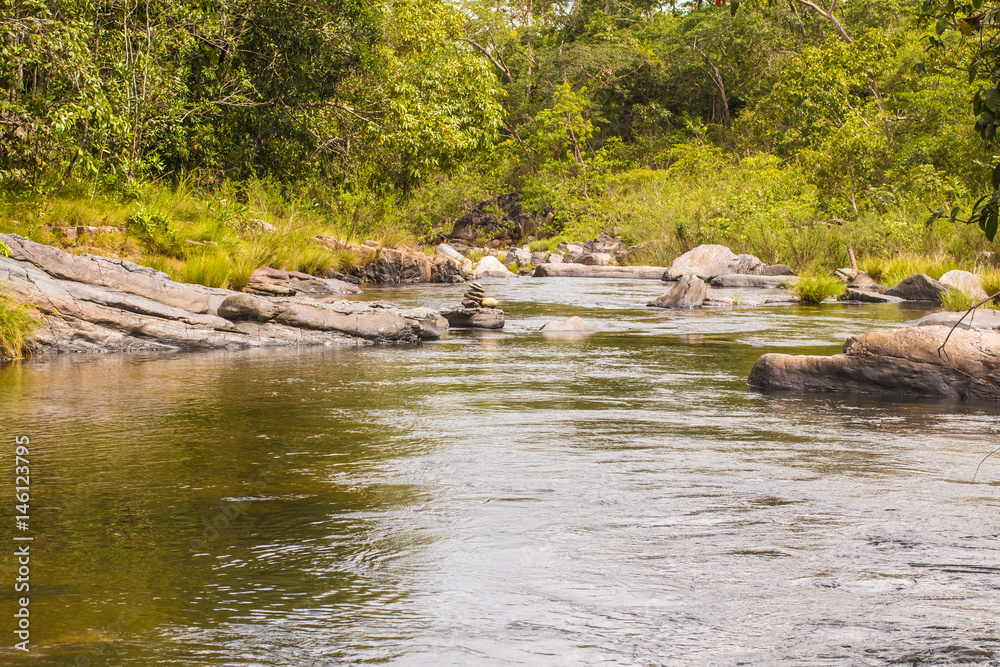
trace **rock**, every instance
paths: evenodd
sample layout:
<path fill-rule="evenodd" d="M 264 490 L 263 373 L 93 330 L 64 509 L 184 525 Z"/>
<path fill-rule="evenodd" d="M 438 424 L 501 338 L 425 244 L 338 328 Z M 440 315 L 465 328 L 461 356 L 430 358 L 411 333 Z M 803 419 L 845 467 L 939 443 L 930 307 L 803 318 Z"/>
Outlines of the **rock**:
<path fill-rule="evenodd" d="M 509 270 L 496 258 L 491 256 L 487 256 L 482 258 L 477 262 L 473 273 L 477 279 L 484 277 L 508 278 L 516 275 Z"/>
<path fill-rule="evenodd" d="M 329 236 L 318 236 L 317 240 L 323 245 L 335 250 L 351 249 L 361 258 L 360 263 L 350 268 L 347 273 L 369 283 L 391 283 L 402 284 L 425 283 L 453 283 L 462 282 L 461 272 L 462 268 L 457 259 L 439 254 L 431 256 L 410 250 L 381 247 L 374 241 L 367 241 L 361 246 L 350 245 Z"/>
<path fill-rule="evenodd" d="M 847 268 L 842 268 L 835 271 L 835 275 L 846 283 L 848 286 L 860 289 L 881 292 L 885 289 L 873 279 L 866 272 L 860 271 L 856 275 L 852 277 L 853 269 Z"/>
<path fill-rule="evenodd" d="M 547 264 L 538 265 L 533 273 L 534 277 L 582 277 L 628 279 L 637 279 L 660 280 L 664 271 L 663 267 L 633 266 L 588 266 L 580 264 Z"/>
<path fill-rule="evenodd" d="M 252 274 L 244 291 L 254 294 L 272 296 L 320 296 L 358 294 L 362 292 L 360 288 L 353 284 L 333 279 L 318 278 L 304 273 L 279 270 L 268 267 L 261 267 Z"/>
<path fill-rule="evenodd" d="M 479 305 L 484 308 L 496 308 L 500 305 L 496 299 L 487 297 L 489 298 L 483 298 Z"/>
<path fill-rule="evenodd" d="M 668 281 L 676 280 L 685 275 L 695 275 L 703 280 L 707 280 L 719 275 L 737 273 L 737 268 L 745 262 L 728 248 L 720 245 L 701 245 L 675 259 L 668 268 L 663 275 L 663 280 Z"/>
<path fill-rule="evenodd" d="M 906 322 L 905 326 L 913 327 L 928 326 L 943 326 L 952 327 L 965 315 L 958 327 L 964 329 L 977 329 L 1000 330 L 1000 311 L 992 310 L 977 309 L 972 313 L 966 316 L 966 312 L 943 312 L 933 313 L 915 320 Z"/>
<path fill-rule="evenodd" d="M 736 255 L 736 260 L 734 265 L 730 267 L 730 273 L 750 275 L 764 275 L 766 264 L 761 260 L 753 255 L 745 254 Z"/>
<path fill-rule="evenodd" d="M 584 334 L 596 332 L 598 328 L 579 317 L 575 316 L 564 319 L 549 321 L 542 326 L 540 331 L 544 333 L 575 334 Z"/>
<path fill-rule="evenodd" d="M 616 262 L 614 258 L 611 254 L 603 253 L 598 253 L 585 253 L 576 257 L 574 263 L 590 266 L 605 266 L 612 265 Z"/>
<path fill-rule="evenodd" d="M 942 275 L 939 282 L 947 288 L 952 289 L 956 289 L 976 299 L 977 301 L 986 299 L 989 296 L 983 288 L 979 277 L 972 273 L 960 270 L 952 270 Z"/>
<path fill-rule="evenodd" d="M 461 306 L 464 308 L 477 308 L 481 305 L 479 301 L 472 300 L 468 299 L 463 299 L 461 302 Z"/>
<path fill-rule="evenodd" d="M 374 342 L 412 342 L 421 337 L 437 337 L 447 326 L 436 310 L 399 308 L 393 304 L 318 300 L 314 298 L 277 298 L 173 282 L 166 274 L 125 261 L 87 255 L 77 256 L 12 235 L 0 235 L 0 239 L 10 247 L 10 257 L 0 258 L 0 279 L 21 299 L 37 308 L 43 324 L 29 346 L 34 353 L 228 349 L 296 345 L 327 345 L 350 346 Z"/>
<path fill-rule="evenodd" d="M 688 275 L 682 277 L 669 292 L 659 297 L 646 306 L 669 309 L 685 309 L 700 308 L 707 297 L 708 285 L 696 276 Z"/>
<path fill-rule="evenodd" d="M 532 254 L 527 246 L 520 248 L 511 248 L 507 253 L 503 261 L 504 264 L 530 265 L 532 262 Z"/>
<path fill-rule="evenodd" d="M 441 311 L 441 315 L 446 319 L 452 328 L 466 328 L 499 329 L 503 328 L 505 322 L 504 311 L 494 308 L 459 308 Z"/>
<path fill-rule="evenodd" d="M 747 383 L 757 389 L 802 392 L 837 392 L 859 394 L 907 395 L 992 400 L 1000 399 L 1000 333 L 973 329 L 955 329 L 943 353 L 937 351 L 949 333 L 949 326 L 921 326 L 873 332 L 847 338 L 843 353 L 832 356 L 798 356 L 782 354 L 765 354 L 755 363 Z"/>
<path fill-rule="evenodd" d="M 851 287 L 846 289 L 843 295 L 838 298 L 842 301 L 846 301 L 866 303 L 891 303 L 895 304 L 902 303 L 904 299 L 870 290 L 859 289 Z"/>
<path fill-rule="evenodd" d="M 792 284 L 798 280 L 798 276 L 776 276 L 733 274 L 715 276 L 710 282 L 713 287 L 730 288 L 778 288 L 785 287 Z"/>
<path fill-rule="evenodd" d="M 534 267 L 546 262 L 546 253 L 542 252 L 532 252 L 530 255 L 530 264 Z M 561 255 L 560 260 L 561 262 Z"/>
<path fill-rule="evenodd" d="M 606 232 L 602 232 L 597 239 L 588 240 L 583 243 L 584 252 L 588 253 L 615 256 L 618 252 L 623 252 L 625 247 L 620 238 L 612 236 Z"/>
<path fill-rule="evenodd" d="M 463 255 L 450 245 L 443 243 L 435 247 L 435 253 L 436 255 L 452 259 L 461 264 L 466 259 Z"/>
<path fill-rule="evenodd" d="M 564 262 L 564 258 L 562 254 L 551 252 L 546 255 L 544 263 L 549 264 L 560 264 Z"/>
<path fill-rule="evenodd" d="M 570 242 L 562 242 L 557 245 L 557 251 L 565 256 L 566 255 L 578 256 L 586 253 L 587 251 L 582 243 Z"/>
<path fill-rule="evenodd" d="M 762 275 L 769 276 L 788 276 L 795 275 L 795 271 L 788 266 L 783 264 L 764 266 Z"/>
<path fill-rule="evenodd" d="M 896 285 L 886 290 L 885 294 L 912 301 L 927 301 L 940 302 L 940 298 L 947 290 L 946 286 L 924 274 L 911 274 Z"/>

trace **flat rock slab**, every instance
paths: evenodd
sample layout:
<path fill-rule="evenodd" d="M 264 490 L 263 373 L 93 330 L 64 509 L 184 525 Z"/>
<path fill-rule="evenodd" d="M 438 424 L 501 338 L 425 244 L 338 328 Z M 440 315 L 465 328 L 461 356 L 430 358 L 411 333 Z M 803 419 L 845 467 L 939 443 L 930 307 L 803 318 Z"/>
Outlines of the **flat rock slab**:
<path fill-rule="evenodd" d="M 746 288 L 750 289 L 759 288 L 769 289 L 786 287 L 792 284 L 798 280 L 798 276 L 776 276 L 741 274 L 727 274 L 717 276 L 711 279 L 710 283 L 713 287 L 728 288 Z"/>
<path fill-rule="evenodd" d="M 502 329 L 505 323 L 504 311 L 496 308 L 456 308 L 439 312 L 445 318 L 451 328 L 468 328 L 497 330 Z"/>
<path fill-rule="evenodd" d="M 563 263 L 547 263 L 536 266 L 533 277 L 584 277 L 595 278 L 628 279 L 661 280 L 666 269 L 662 267 L 638 266 L 590 266 L 581 264 Z"/>
<path fill-rule="evenodd" d="M 909 327 L 932 326 L 942 326 L 953 327 L 962 318 L 962 322 L 958 326 L 963 329 L 1000 330 L 1000 311 L 985 309 L 978 309 L 966 316 L 966 312 L 938 312 L 904 323 Z"/>
<path fill-rule="evenodd" d="M 885 303 L 898 304 L 904 302 L 902 298 L 864 289 L 848 288 L 840 298 L 841 301 L 857 302 L 862 303 Z"/>
<path fill-rule="evenodd" d="M 421 338 L 436 338 L 447 329 L 447 321 L 431 309 L 401 308 L 392 304 L 270 297 L 175 282 L 162 272 L 115 259 L 85 255 L 78 256 L 13 235 L 0 235 L 11 251 L 9 257 L 0 259 L 0 281 L 6 282 L 17 296 L 37 309 L 43 324 L 30 344 L 33 353 L 146 351 L 204 349 L 228 349 L 296 345 L 324 345 L 347 346 L 378 342 L 413 342 Z"/>
<path fill-rule="evenodd" d="M 272 296 L 320 296 L 361 294 L 362 290 L 355 285 L 336 279 L 321 278 L 300 272 L 280 270 L 265 266 L 254 271 L 244 291 L 259 295 Z"/>
<path fill-rule="evenodd" d="M 757 389 L 811 393 L 826 392 L 958 398 L 984 400 L 1000 400 L 1000 333 L 982 330 L 955 329 L 943 350 L 938 350 L 949 334 L 950 328 L 945 326 L 921 326 L 873 332 L 850 337 L 845 344 L 843 353 L 831 356 L 765 354 L 754 364 L 747 383 Z"/>

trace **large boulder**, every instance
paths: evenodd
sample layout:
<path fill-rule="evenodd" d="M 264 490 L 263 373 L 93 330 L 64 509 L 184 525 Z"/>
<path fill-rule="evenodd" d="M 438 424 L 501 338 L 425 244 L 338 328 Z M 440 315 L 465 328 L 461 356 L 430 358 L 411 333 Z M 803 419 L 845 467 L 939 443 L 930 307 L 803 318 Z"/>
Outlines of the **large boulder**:
<path fill-rule="evenodd" d="M 485 277 L 504 278 L 514 277 L 515 275 L 495 257 L 491 256 L 485 256 L 476 263 L 473 273 L 474 280 Z"/>
<path fill-rule="evenodd" d="M 359 294 L 363 290 L 352 284 L 334 279 L 320 278 L 296 271 L 284 271 L 265 266 L 255 270 L 243 291 L 254 294 L 272 296 L 319 296 Z"/>
<path fill-rule="evenodd" d="M 708 285 L 697 276 L 689 275 L 680 278 L 670 291 L 651 302 L 646 306 L 667 309 L 687 309 L 700 308 L 707 297 Z"/>
<path fill-rule="evenodd" d="M 766 266 L 762 261 L 751 255 L 737 255 L 728 248 L 721 245 L 701 245 L 675 259 L 663 275 L 663 280 L 668 281 L 678 280 L 685 275 L 694 275 L 705 280 L 721 275 L 732 274 L 744 274 L 759 275 L 763 274 Z"/>
<path fill-rule="evenodd" d="M 515 264 L 521 266 L 532 265 L 532 254 L 528 246 L 518 248 L 511 248 L 507 253 L 504 259 L 504 264 Z"/>
<path fill-rule="evenodd" d="M 989 400 L 1000 400 L 1000 332 L 972 329 L 951 329 L 946 326 L 921 326 L 874 332 L 848 337 L 842 354 L 830 356 L 799 356 L 783 354 L 765 354 L 755 363 L 747 383 L 757 389 L 801 392 L 826 392 L 944 397 Z"/>
<path fill-rule="evenodd" d="M 896 285 L 886 290 L 885 294 L 898 297 L 910 301 L 923 301 L 940 302 L 942 295 L 949 289 L 944 285 L 923 273 L 909 275 Z"/>
<path fill-rule="evenodd" d="M 960 270 L 951 270 L 942 275 L 939 282 L 947 288 L 958 290 L 978 300 L 984 300 L 989 296 L 985 291 L 979 277 L 971 272 Z"/>

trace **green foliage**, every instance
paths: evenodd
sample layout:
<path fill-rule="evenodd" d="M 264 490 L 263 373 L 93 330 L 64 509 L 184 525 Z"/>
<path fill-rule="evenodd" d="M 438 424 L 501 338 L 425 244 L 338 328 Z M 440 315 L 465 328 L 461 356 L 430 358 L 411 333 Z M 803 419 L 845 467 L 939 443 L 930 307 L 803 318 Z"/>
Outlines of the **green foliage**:
<path fill-rule="evenodd" d="M 0 358 L 15 359 L 20 359 L 27 350 L 27 345 L 33 333 L 39 327 L 39 322 L 32 314 L 32 310 L 5 291 L 0 291 Z"/>
<path fill-rule="evenodd" d="M 181 282 L 199 284 L 214 288 L 226 287 L 229 283 L 232 266 L 229 257 L 221 253 L 207 253 L 193 256 L 184 263 L 179 272 L 179 278 Z"/>
<path fill-rule="evenodd" d="M 790 290 L 806 304 L 818 304 L 831 297 L 837 297 L 844 293 L 846 288 L 845 284 L 837 277 L 825 274 L 811 273 L 800 276 Z"/>
<path fill-rule="evenodd" d="M 922 273 L 936 280 L 949 271 L 960 268 L 956 260 L 945 255 L 926 256 L 910 252 L 898 254 L 890 258 L 868 258 L 859 262 L 859 266 L 878 282 L 888 287 L 895 285 L 908 276 L 912 274 Z"/>

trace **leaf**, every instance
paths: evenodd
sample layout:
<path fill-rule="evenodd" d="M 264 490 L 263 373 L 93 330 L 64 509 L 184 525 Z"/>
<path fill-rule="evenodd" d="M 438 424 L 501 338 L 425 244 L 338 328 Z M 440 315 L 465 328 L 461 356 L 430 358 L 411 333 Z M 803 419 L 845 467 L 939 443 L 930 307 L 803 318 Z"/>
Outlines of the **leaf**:
<path fill-rule="evenodd" d="M 984 106 L 988 109 L 994 112 L 994 116 L 998 110 L 1000 112 L 1000 91 L 998 91 L 996 87 L 991 87 L 985 91 L 985 93 L 982 99 Z"/>
<path fill-rule="evenodd" d="M 972 27 L 969 22 L 964 19 L 959 19 L 957 23 L 960 31 L 967 37 L 971 37 L 974 32 Z"/>
<path fill-rule="evenodd" d="M 978 116 L 982 113 L 983 105 L 982 99 L 980 91 L 977 91 L 974 96 L 972 101 L 973 105 L 973 111 L 974 115 Z"/>
<path fill-rule="evenodd" d="M 732 0 L 730 7 L 730 12 L 731 16 L 735 16 L 737 12 L 738 8 L 740 4 L 740 0 Z"/>
<path fill-rule="evenodd" d="M 993 168 L 992 173 L 992 184 L 995 191 L 1000 190 L 1000 164 L 999 164 Z"/>
<path fill-rule="evenodd" d="M 980 9 L 983 3 L 983 0 L 973 0 L 973 6 L 976 10 Z"/>
<path fill-rule="evenodd" d="M 988 240 L 992 242 L 997 234 L 998 228 L 998 213 L 995 208 L 990 214 L 983 229 Z"/>
<path fill-rule="evenodd" d="M 939 36 L 945 32 L 947 28 L 947 23 L 942 19 L 938 19 L 936 26 L 936 34 Z"/>
<path fill-rule="evenodd" d="M 961 210 L 960 206 L 955 206 L 952 210 L 950 214 L 949 219 L 951 223 L 955 223 L 959 214 Z"/>
<path fill-rule="evenodd" d="M 945 214 L 943 209 L 935 209 L 931 214 L 929 218 L 924 222 L 927 227 L 931 225 Z"/>
<path fill-rule="evenodd" d="M 974 63 L 970 64 L 968 72 L 969 76 L 968 80 L 970 84 L 973 83 L 977 75 L 977 68 Z M 978 97 L 978 92 L 977 95 Z"/>

